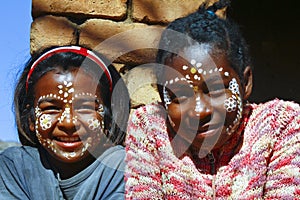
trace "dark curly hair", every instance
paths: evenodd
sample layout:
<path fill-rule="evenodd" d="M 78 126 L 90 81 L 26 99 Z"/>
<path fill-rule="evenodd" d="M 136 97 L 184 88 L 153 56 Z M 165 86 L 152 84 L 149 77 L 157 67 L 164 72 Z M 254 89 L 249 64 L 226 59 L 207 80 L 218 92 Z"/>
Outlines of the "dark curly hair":
<path fill-rule="evenodd" d="M 207 44 L 212 47 L 213 53 L 221 52 L 225 54 L 232 67 L 238 74 L 243 83 L 243 72 L 246 67 L 251 66 L 251 60 L 249 55 L 248 46 L 245 41 L 237 24 L 226 16 L 226 18 L 222 18 L 216 15 L 215 12 L 230 5 L 230 0 L 221 0 L 210 6 L 206 3 L 202 4 L 197 11 L 185 17 L 177 19 L 169 24 L 163 33 L 160 40 L 158 53 L 157 54 L 156 62 L 160 64 L 164 64 L 166 59 L 175 55 L 185 47 L 190 46 L 196 43 L 201 44 Z M 163 68 L 158 68 L 157 73 L 158 78 L 163 72 Z"/>
<path fill-rule="evenodd" d="M 14 96 L 14 109 L 18 131 L 19 140 L 23 145 L 34 146 L 38 145 L 37 139 L 35 133 L 30 130 L 28 120 L 34 121 L 34 87 L 38 79 L 48 72 L 57 68 L 59 68 L 65 71 L 69 71 L 75 68 L 79 68 L 79 67 L 87 73 L 92 74 L 99 82 L 101 96 L 104 106 L 104 126 L 108 133 L 107 134 L 108 138 L 115 144 L 124 144 L 126 128 L 130 109 L 130 102 L 127 88 L 120 75 L 111 63 L 98 53 L 93 51 L 101 60 L 105 62 L 112 79 L 112 88 L 110 88 L 110 83 L 108 79 L 104 74 L 103 70 L 93 61 L 83 55 L 72 52 L 61 52 L 50 56 L 39 63 L 38 64 L 31 75 L 28 81 L 28 90 L 26 84 L 28 74 L 33 63 L 43 54 L 57 47 L 58 46 L 53 46 L 33 55 L 25 65 L 25 67 L 22 72 L 16 86 Z M 117 98 L 112 97 L 112 92 L 119 94 Z"/>

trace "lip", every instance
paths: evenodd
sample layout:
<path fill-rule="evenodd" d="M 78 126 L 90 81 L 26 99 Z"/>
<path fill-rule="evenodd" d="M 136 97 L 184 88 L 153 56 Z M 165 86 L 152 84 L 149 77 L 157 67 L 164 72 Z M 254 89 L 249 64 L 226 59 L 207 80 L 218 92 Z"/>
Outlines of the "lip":
<path fill-rule="evenodd" d="M 221 126 L 219 125 L 210 125 L 208 126 L 209 125 L 201 127 L 197 130 L 192 130 L 191 128 L 191 130 L 194 134 L 195 132 L 197 136 L 206 137 L 212 136 L 216 134 L 220 130 Z"/>
<path fill-rule="evenodd" d="M 57 146 L 68 151 L 72 151 L 79 148 L 83 146 L 83 142 L 80 138 L 79 136 L 59 136 L 54 138 L 54 142 L 55 142 Z"/>

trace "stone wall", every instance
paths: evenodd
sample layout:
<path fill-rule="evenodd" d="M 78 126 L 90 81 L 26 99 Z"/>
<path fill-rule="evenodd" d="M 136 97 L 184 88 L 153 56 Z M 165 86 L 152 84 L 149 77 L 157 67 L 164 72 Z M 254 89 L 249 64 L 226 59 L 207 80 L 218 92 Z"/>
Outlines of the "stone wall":
<path fill-rule="evenodd" d="M 132 106 L 135 107 L 159 100 L 155 85 L 156 79 L 151 69 L 143 66 L 154 61 L 157 45 L 161 32 L 170 21 L 188 14 L 195 11 L 205 0 L 102 0 L 32 0 L 32 12 L 33 22 L 31 28 L 30 46 L 32 53 L 49 46 L 56 45 L 63 45 L 76 44 L 86 46 L 102 53 L 115 63 L 117 68 L 126 81 L 132 100 Z M 221 11 L 219 15 L 224 14 Z"/>

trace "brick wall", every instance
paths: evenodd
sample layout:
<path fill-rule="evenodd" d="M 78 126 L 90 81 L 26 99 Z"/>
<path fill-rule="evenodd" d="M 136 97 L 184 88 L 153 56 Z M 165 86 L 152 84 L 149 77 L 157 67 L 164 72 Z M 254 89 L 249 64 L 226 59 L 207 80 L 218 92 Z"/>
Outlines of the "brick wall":
<path fill-rule="evenodd" d="M 32 0 L 32 12 L 33 22 L 31 28 L 30 46 L 32 54 L 42 48 L 54 45 L 60 45 L 79 44 L 91 48 L 104 54 L 113 61 L 126 82 L 132 99 L 132 106 L 135 107 L 159 100 L 155 85 L 156 79 L 151 69 L 143 66 L 154 61 L 157 45 L 161 31 L 171 21 L 195 11 L 205 0 Z"/>

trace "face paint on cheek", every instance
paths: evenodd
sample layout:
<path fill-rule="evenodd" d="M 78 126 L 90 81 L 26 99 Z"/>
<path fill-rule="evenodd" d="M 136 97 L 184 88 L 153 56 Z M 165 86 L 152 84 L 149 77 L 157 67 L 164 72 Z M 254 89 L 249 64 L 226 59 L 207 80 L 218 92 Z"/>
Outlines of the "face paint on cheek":
<path fill-rule="evenodd" d="M 104 106 L 101 104 L 100 104 L 97 110 L 97 113 L 102 117 L 104 117 L 105 112 L 104 111 Z"/>
<path fill-rule="evenodd" d="M 97 132 L 101 130 L 101 128 L 104 129 L 104 125 L 103 121 L 99 121 L 98 119 L 94 118 L 90 119 L 89 118 L 88 123 L 89 129 L 94 132 Z"/>
<path fill-rule="evenodd" d="M 36 136 L 40 144 L 46 148 L 51 149 L 55 154 L 56 152 L 56 148 L 55 150 L 54 145 L 52 141 L 48 138 L 44 138 L 39 132 L 39 127 L 41 127 L 43 130 L 43 126 L 41 125 L 40 125 L 40 121 L 43 121 L 36 118 L 35 127 Z M 49 129 L 51 127 L 50 125 Z M 46 128 L 45 130 L 47 130 Z"/>
<path fill-rule="evenodd" d="M 233 112 L 237 110 L 236 118 L 234 120 L 231 126 L 230 124 L 229 126 L 226 130 L 230 136 L 235 130 L 234 127 L 236 127 L 238 124 L 242 116 L 242 110 L 243 112 L 241 97 L 240 98 L 239 86 L 235 78 L 234 78 L 230 81 L 229 86 L 229 90 L 230 90 L 232 94 L 231 97 L 227 98 L 224 103 L 224 106 L 227 112 Z"/>
<path fill-rule="evenodd" d="M 41 130 L 46 130 L 50 128 L 52 126 L 52 122 L 51 118 L 49 114 L 42 114 L 39 119 L 39 123 L 41 128 L 43 129 Z"/>
<path fill-rule="evenodd" d="M 229 98 L 225 100 L 224 105 L 225 108 L 227 112 L 232 112 L 236 110 L 237 104 L 236 97 L 232 95 L 232 97 L 229 97 Z"/>
<path fill-rule="evenodd" d="M 165 108 L 168 109 L 168 107 L 171 103 L 171 99 L 166 89 L 166 85 L 168 84 L 165 84 L 164 88 L 163 86 L 163 96 L 165 104 Z"/>

